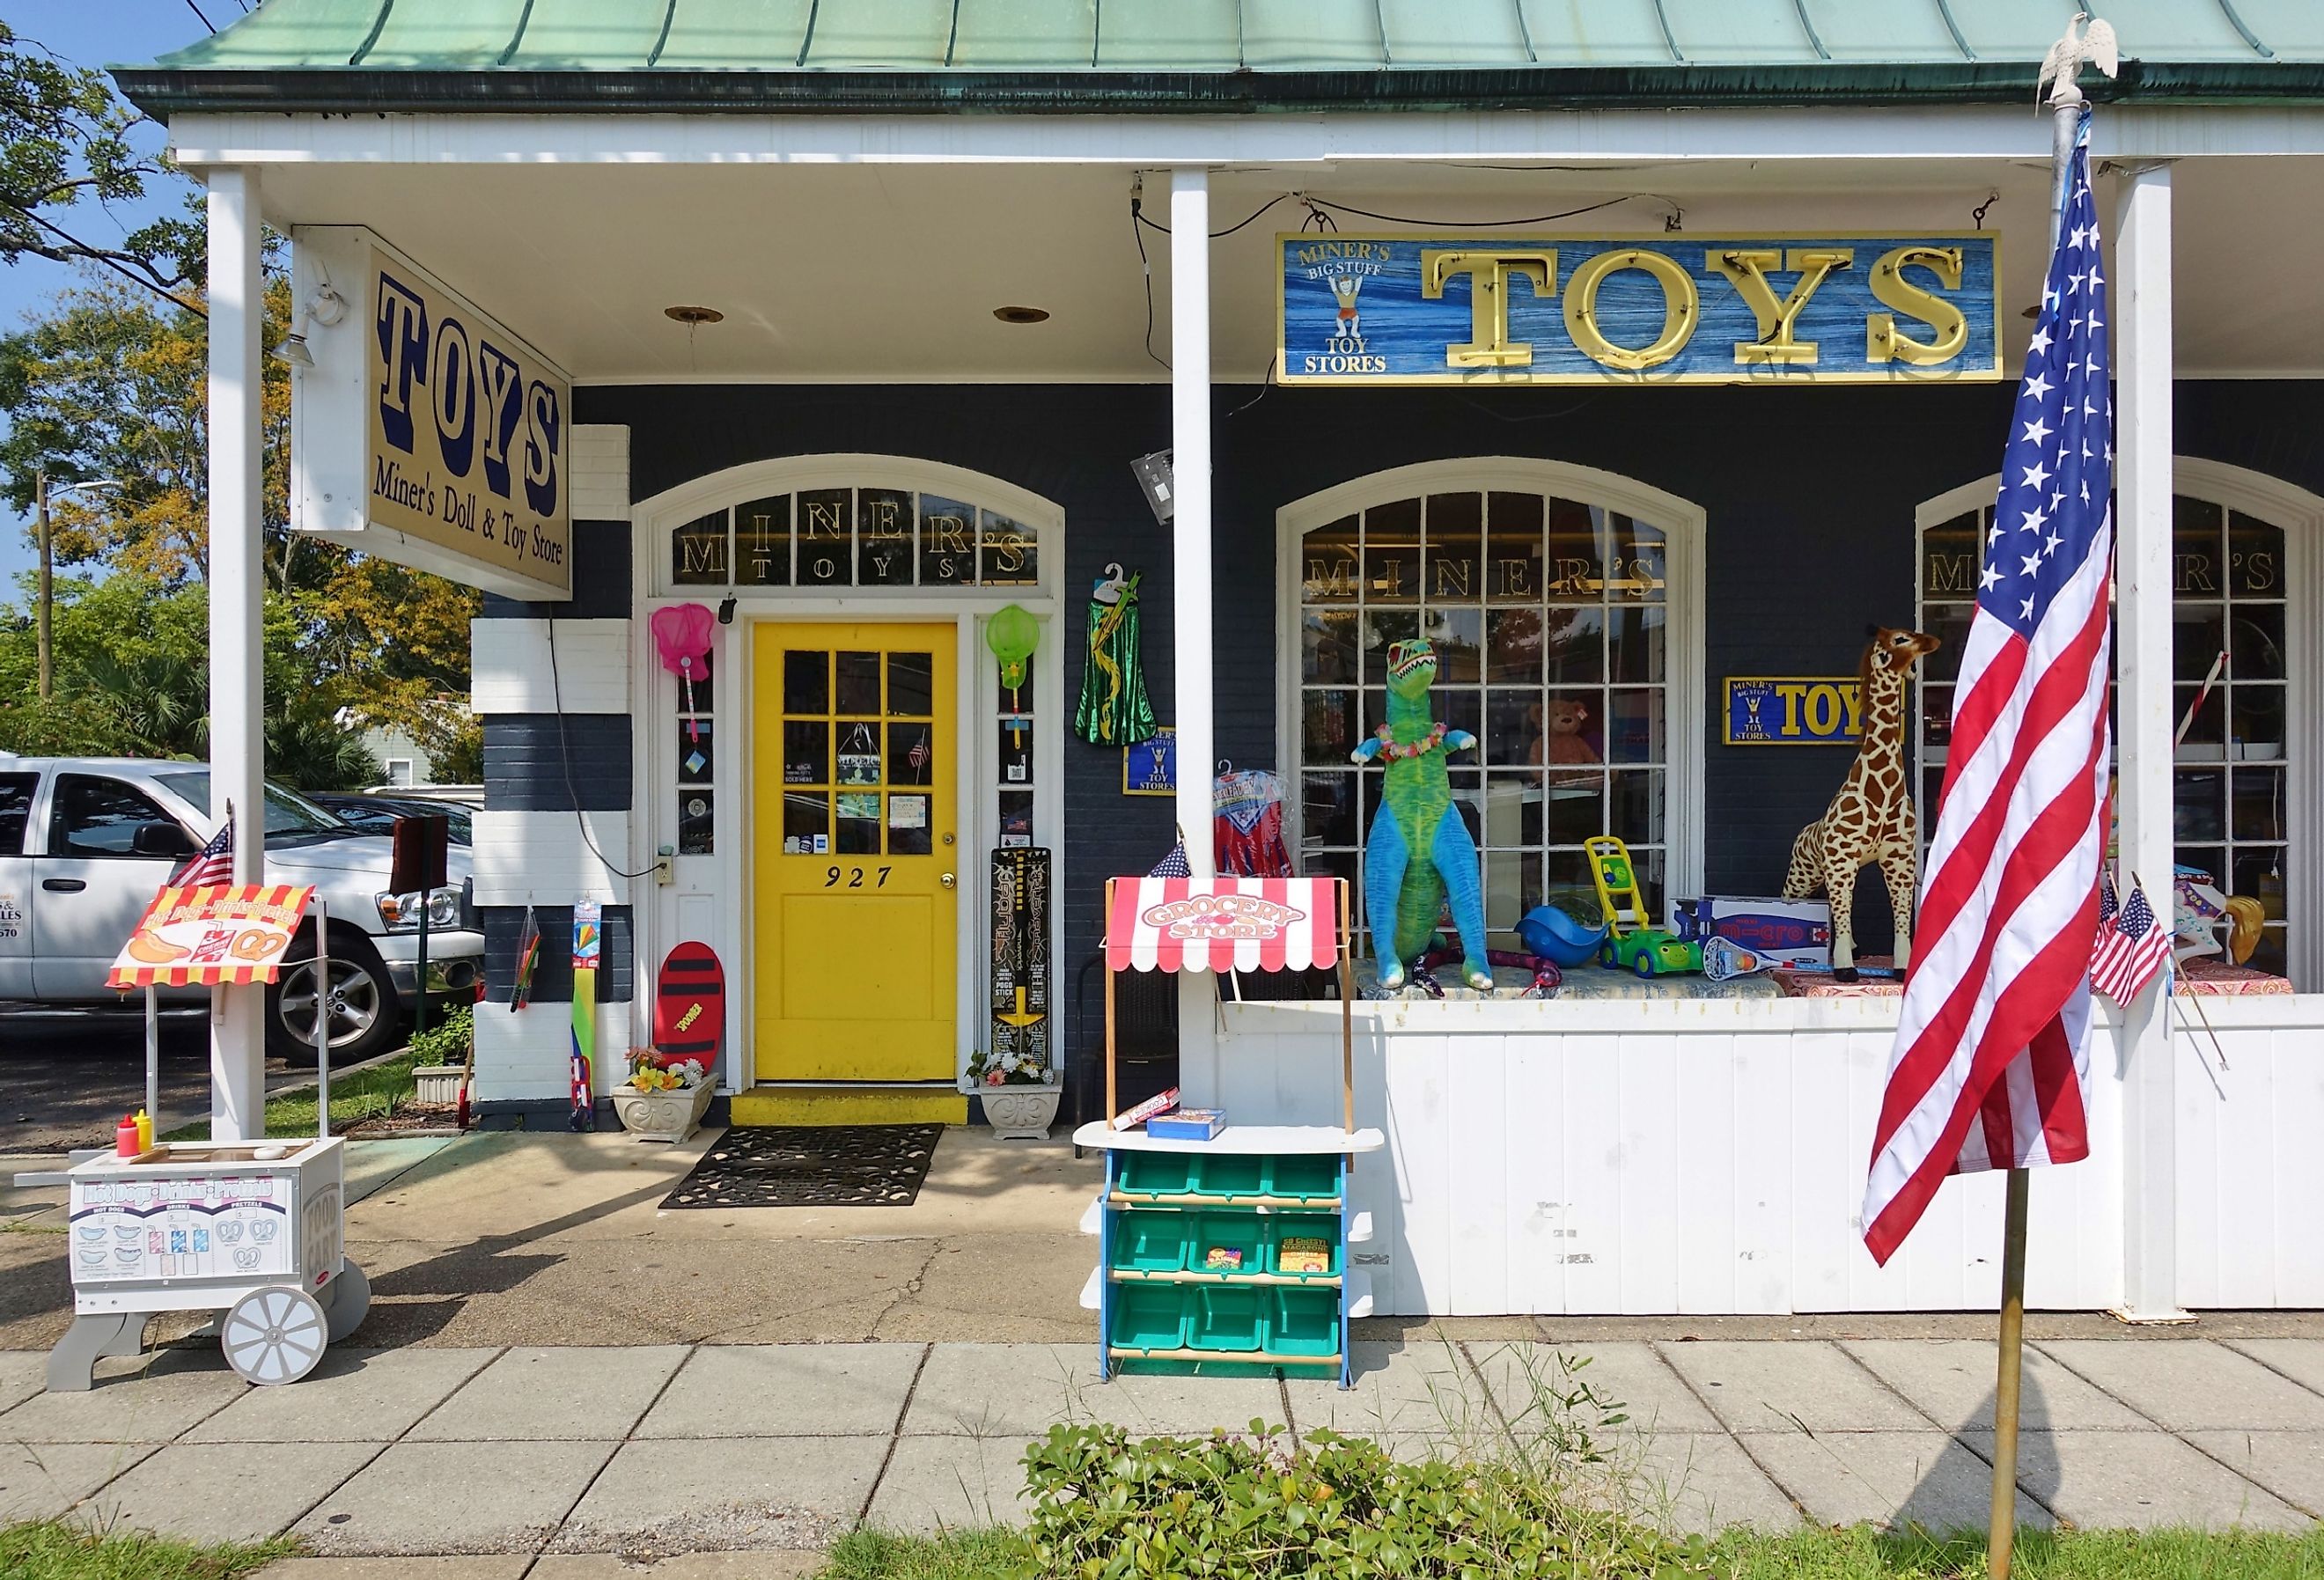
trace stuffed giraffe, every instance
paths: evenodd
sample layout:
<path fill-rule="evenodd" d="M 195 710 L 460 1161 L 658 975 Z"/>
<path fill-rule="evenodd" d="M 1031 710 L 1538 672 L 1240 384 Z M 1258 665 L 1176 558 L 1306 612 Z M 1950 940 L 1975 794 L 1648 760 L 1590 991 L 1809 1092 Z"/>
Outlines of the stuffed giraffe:
<path fill-rule="evenodd" d="M 1842 785 L 1821 819 L 1803 829 L 1794 841 L 1783 898 L 1798 900 L 1823 888 L 1831 906 L 1833 976 L 1839 981 L 1855 981 L 1851 909 L 1858 873 L 1868 864 L 1879 864 L 1890 899 L 1895 930 L 1895 961 L 1900 971 L 1909 966 L 1911 919 L 1917 878 L 1915 809 L 1904 753 L 1904 681 L 1914 661 L 1940 645 L 1940 639 L 1918 632 L 1872 626 L 1859 670 L 1860 727 L 1858 750 Z"/>

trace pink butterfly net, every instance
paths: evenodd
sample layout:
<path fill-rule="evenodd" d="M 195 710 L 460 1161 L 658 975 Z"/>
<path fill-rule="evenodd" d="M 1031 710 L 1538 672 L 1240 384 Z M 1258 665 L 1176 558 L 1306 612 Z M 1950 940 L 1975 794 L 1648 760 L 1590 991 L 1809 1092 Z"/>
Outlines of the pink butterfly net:
<path fill-rule="evenodd" d="M 701 604 L 684 604 L 660 608 L 651 617 L 650 627 L 662 664 L 681 679 L 687 714 L 696 713 L 691 687 L 697 674 L 707 676 L 706 660 L 714 640 L 715 618 L 712 609 Z M 698 740 L 698 724 L 688 719 L 689 740 Z"/>

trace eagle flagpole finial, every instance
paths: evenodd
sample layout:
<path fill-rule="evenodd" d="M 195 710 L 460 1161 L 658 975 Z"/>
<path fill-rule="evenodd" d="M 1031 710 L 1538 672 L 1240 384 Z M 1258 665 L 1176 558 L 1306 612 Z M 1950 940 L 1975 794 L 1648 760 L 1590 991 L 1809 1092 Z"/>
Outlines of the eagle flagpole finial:
<path fill-rule="evenodd" d="M 2117 75 L 2119 58 L 2116 32 L 2107 22 L 2077 11 L 2062 37 L 2051 47 L 2041 67 L 2037 81 L 2037 97 L 2043 88 L 2055 83 L 2048 102 L 2052 108 L 2080 105 L 2083 97 L 2077 83 L 2080 69 L 2087 63 L 2111 79 Z"/>

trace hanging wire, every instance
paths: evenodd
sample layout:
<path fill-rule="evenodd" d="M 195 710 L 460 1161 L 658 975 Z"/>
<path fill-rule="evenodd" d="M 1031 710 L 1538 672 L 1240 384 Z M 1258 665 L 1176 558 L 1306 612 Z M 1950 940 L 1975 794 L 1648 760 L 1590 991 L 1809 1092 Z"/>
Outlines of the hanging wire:
<path fill-rule="evenodd" d="M 1130 201 L 1133 236 L 1140 263 L 1144 287 L 1146 316 L 1144 343 L 1146 353 L 1151 360 L 1167 371 L 1170 371 L 1170 364 L 1155 351 L 1153 344 L 1156 316 L 1151 263 L 1144 244 L 1141 224 L 1152 222 L 1143 221 L 1140 197 L 1134 191 Z"/>
<path fill-rule="evenodd" d="M 1232 235 L 1254 222 L 1265 214 L 1284 202 L 1305 199 L 1296 194 L 1286 193 L 1276 196 L 1243 219 L 1223 229 L 1208 233 L 1212 239 L 1217 239 Z M 1171 227 L 1144 216 L 1137 199 L 1133 198 L 1133 214 L 1140 225 L 1166 235 L 1171 233 Z"/>
<path fill-rule="evenodd" d="M 1335 212 L 1394 224 L 1469 229 L 1505 227 L 1544 223 L 1595 212 L 1629 201 L 1646 199 L 1665 204 L 1675 214 L 1682 212 L 1675 201 L 1659 194 L 1640 191 L 1554 213 L 1517 218 L 1485 220 L 1424 218 L 1370 211 L 1327 199 L 1303 197 L 1302 201 Z"/>

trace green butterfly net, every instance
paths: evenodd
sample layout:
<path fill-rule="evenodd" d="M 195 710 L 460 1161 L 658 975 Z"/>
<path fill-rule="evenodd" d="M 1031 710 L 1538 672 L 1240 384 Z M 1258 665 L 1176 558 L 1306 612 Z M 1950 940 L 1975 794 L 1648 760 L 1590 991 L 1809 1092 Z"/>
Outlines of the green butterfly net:
<path fill-rule="evenodd" d="M 988 646 L 999 661 L 1001 685 L 1014 690 L 1025 682 L 1028 661 L 1038 644 L 1038 628 L 1036 619 L 1020 606 L 1010 604 L 995 613 L 986 624 L 985 639 Z"/>

